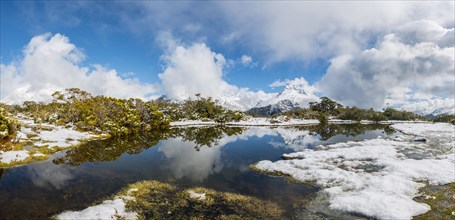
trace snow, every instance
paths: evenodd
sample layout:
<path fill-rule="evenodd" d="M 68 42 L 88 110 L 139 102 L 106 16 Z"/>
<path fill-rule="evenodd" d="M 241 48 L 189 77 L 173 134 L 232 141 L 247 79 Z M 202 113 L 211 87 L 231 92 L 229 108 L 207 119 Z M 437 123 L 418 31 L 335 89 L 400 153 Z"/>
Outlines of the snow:
<path fill-rule="evenodd" d="M 171 122 L 170 125 L 173 126 L 181 126 L 198 125 L 217 125 L 217 123 L 213 121 L 209 121 L 193 120 L 187 120 L 183 121 L 179 121 Z"/>
<path fill-rule="evenodd" d="M 275 162 L 267 161 L 261 161 L 254 166 L 260 170 L 268 172 L 276 172 L 284 174 L 303 182 L 312 182 L 323 188 L 322 192 L 328 195 L 330 208 L 343 211 L 359 213 L 371 217 L 382 219 L 410 219 L 414 216 L 425 213 L 431 208 L 427 205 L 412 200 L 417 195 L 418 189 L 424 186 L 423 182 L 427 181 L 431 184 L 444 184 L 455 182 L 455 161 L 453 148 L 455 139 L 453 137 L 454 126 L 447 124 L 434 124 L 405 123 L 393 125 L 395 129 L 400 130 L 409 135 L 392 140 L 380 138 L 358 142 L 347 142 L 318 147 L 317 150 L 309 150 L 283 155 L 288 160 L 280 160 Z M 432 151 L 432 154 L 425 154 L 425 159 L 416 159 L 407 155 L 420 154 L 429 148 L 438 147 L 427 143 L 414 143 L 412 135 L 424 136 L 432 141 L 439 140 L 438 144 L 453 146 L 447 151 Z"/>
<path fill-rule="evenodd" d="M 302 125 L 306 125 L 319 124 L 319 121 L 315 119 L 300 119 L 288 118 L 285 116 L 274 117 L 276 118 L 254 117 L 247 117 L 241 121 L 235 122 L 236 121 L 224 123 L 225 125 L 238 126 L 285 126 Z M 206 125 L 215 125 L 220 124 L 214 121 L 191 120 L 186 120 L 182 121 L 177 121 L 169 123 L 172 126 L 183 126 Z M 422 121 L 402 121 L 390 120 L 388 121 L 382 121 L 378 123 L 383 124 L 403 124 L 401 123 L 410 124 L 428 124 L 428 122 Z M 351 120 L 329 119 L 328 122 L 330 124 L 350 124 L 355 123 Z M 372 124 L 376 122 L 371 121 L 363 120 L 359 123 L 364 124 Z"/>
<path fill-rule="evenodd" d="M 447 123 L 421 123 L 417 124 L 405 123 L 398 123 L 391 126 L 393 127 L 393 128 L 401 131 L 404 133 L 419 136 L 424 136 L 422 137 L 428 136 L 436 138 L 452 138 L 452 141 L 455 134 L 455 126 L 452 125 Z"/>
<path fill-rule="evenodd" d="M 56 216 L 56 219 L 62 219 L 60 220 L 66 219 L 71 220 L 78 219 L 82 220 L 83 219 L 117 219 L 120 217 L 127 219 L 137 219 L 137 214 L 133 212 L 127 212 L 126 209 L 124 200 L 121 198 L 117 198 L 113 200 L 106 200 L 101 204 L 87 208 L 81 211 L 67 211 L 60 214 Z"/>
<path fill-rule="evenodd" d="M 47 146 L 48 148 L 57 147 L 69 147 L 78 144 L 81 140 L 91 138 L 95 136 L 87 132 L 81 132 L 77 131 L 72 128 L 68 128 L 60 126 L 56 126 L 51 124 L 43 123 L 39 125 L 35 124 L 33 120 L 27 119 L 18 119 L 21 124 L 21 130 L 18 135 L 21 139 L 28 140 L 27 135 L 35 135 L 35 137 L 29 138 L 34 142 L 34 146 L 39 147 Z M 32 128 L 38 128 L 39 132 L 34 132 Z M 40 127 L 45 129 L 40 129 Z"/>
<path fill-rule="evenodd" d="M 191 199 L 200 200 L 205 200 L 206 198 L 206 194 L 204 193 L 197 193 L 193 191 L 190 190 L 189 192 L 188 190 L 189 196 Z"/>
<path fill-rule="evenodd" d="M 308 82 L 303 78 L 296 78 L 295 80 L 287 81 L 284 89 L 280 93 L 273 97 L 269 99 L 260 102 L 254 107 L 262 107 L 270 105 L 277 105 L 280 101 L 289 100 L 293 104 L 300 107 L 304 108 L 309 106 L 309 102 L 315 102 L 319 101 L 319 97 L 313 94 L 314 88 L 308 84 Z"/>
<path fill-rule="evenodd" d="M 26 159 L 30 156 L 27 150 L 21 150 L 19 151 L 9 151 L 3 152 L 5 151 L 0 151 L 0 162 L 2 163 L 6 163 L 17 162 L 22 161 Z"/>
<path fill-rule="evenodd" d="M 248 119 L 237 122 L 232 122 L 226 123 L 227 125 L 246 126 L 280 126 L 299 125 L 319 124 L 319 120 L 311 120 L 297 119 L 271 118 L 248 118 Z"/>
<path fill-rule="evenodd" d="M 280 126 L 301 125 L 317 124 L 320 122 L 317 120 L 311 120 L 295 119 L 273 118 L 256 118 L 250 117 L 242 121 L 236 122 L 228 122 L 224 125 L 243 126 Z M 184 121 L 178 121 L 169 123 L 172 126 L 180 126 L 201 125 L 216 125 L 219 123 L 212 121 L 190 120 Z"/>

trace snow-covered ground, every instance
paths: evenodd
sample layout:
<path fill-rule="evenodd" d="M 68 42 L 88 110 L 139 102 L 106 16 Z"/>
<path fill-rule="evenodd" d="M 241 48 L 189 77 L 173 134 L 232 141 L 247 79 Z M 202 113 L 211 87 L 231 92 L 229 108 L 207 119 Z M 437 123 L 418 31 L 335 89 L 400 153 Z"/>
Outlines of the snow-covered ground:
<path fill-rule="evenodd" d="M 125 202 L 123 198 L 116 198 L 112 200 L 106 200 L 101 204 L 95 206 L 89 207 L 81 211 L 67 211 L 60 214 L 56 216 L 56 219 L 65 220 L 73 220 L 77 219 L 82 220 L 86 220 L 91 219 L 89 220 L 97 219 L 104 220 L 113 219 L 111 220 L 120 219 L 126 219 L 130 220 L 133 219 L 137 219 L 137 214 L 133 212 L 126 212 L 126 206 Z"/>
<path fill-rule="evenodd" d="M 284 117 L 280 118 L 258 118 L 250 117 L 242 121 L 236 122 L 231 122 L 225 123 L 225 125 L 242 126 L 281 126 L 298 125 L 302 125 L 317 124 L 320 122 L 317 120 L 312 120 L 290 119 L 284 119 Z M 202 125 L 216 125 L 219 123 L 212 121 L 190 120 L 185 121 L 170 122 L 170 126 L 181 126 Z"/>
<path fill-rule="evenodd" d="M 33 141 L 33 145 L 37 147 L 41 147 L 46 146 L 49 148 L 56 147 L 56 146 L 64 148 L 78 144 L 81 140 L 88 139 L 96 137 L 96 135 L 91 134 L 87 132 L 83 132 L 77 131 L 72 127 L 68 128 L 61 126 L 57 126 L 45 123 L 39 125 L 35 124 L 33 120 L 25 119 L 18 119 L 21 124 L 21 130 L 17 135 L 20 140 L 29 140 Z"/>
<path fill-rule="evenodd" d="M 30 156 L 27 150 L 21 150 L 19 151 L 9 151 L 3 152 L 5 151 L 0 151 L 0 163 L 9 163 L 17 161 L 22 161 L 26 159 Z"/>
<path fill-rule="evenodd" d="M 298 119 L 288 118 L 284 116 L 280 117 L 273 118 L 255 117 L 247 117 L 246 119 L 236 122 L 228 122 L 224 125 L 241 126 L 285 126 L 302 125 L 306 125 L 319 124 L 319 121 L 315 119 Z M 172 126 L 183 126 L 206 125 L 215 125 L 220 124 L 214 121 L 191 120 L 187 120 L 183 121 L 177 121 L 169 123 Z M 387 121 L 381 121 L 380 124 L 385 124 L 408 123 L 429 123 L 424 121 L 400 121 L 391 120 Z M 329 119 L 327 123 L 334 124 L 347 124 L 356 123 L 351 120 Z M 376 122 L 365 120 L 360 121 L 361 124 L 372 124 Z"/>
<path fill-rule="evenodd" d="M 41 148 L 46 147 L 50 149 L 56 147 L 65 148 L 73 146 L 78 144 L 85 140 L 105 137 L 102 135 L 96 135 L 85 132 L 76 131 L 74 128 L 70 127 L 57 126 L 45 123 L 40 124 L 36 124 L 33 120 L 22 117 L 18 120 L 21 125 L 21 129 L 18 133 L 15 141 L 20 142 L 31 142 L 35 149 L 33 149 L 35 153 L 29 153 L 32 148 L 22 150 L 6 151 L 0 151 L 0 163 L 7 164 L 14 162 L 19 163 L 31 157 L 38 158 L 43 158 L 46 156 L 40 153 L 36 153 Z"/>
<path fill-rule="evenodd" d="M 410 219 L 414 216 L 427 212 L 430 208 L 427 204 L 418 203 L 412 199 L 418 195 L 418 189 L 424 186 L 423 181 L 432 184 L 444 184 L 455 182 L 455 160 L 454 156 L 455 136 L 455 126 L 444 123 L 403 123 L 391 125 L 396 129 L 402 131 L 405 135 L 389 139 L 378 138 L 359 142 L 352 142 L 340 143 L 324 146 L 320 146 L 315 150 L 309 150 L 283 155 L 287 159 L 274 162 L 268 161 L 261 161 L 255 165 L 256 168 L 265 172 L 283 174 L 302 182 L 312 182 L 322 187 L 323 191 L 328 197 L 331 209 L 362 214 L 371 217 L 382 219 Z M 425 137 L 428 142 L 414 142 L 415 136 Z"/>

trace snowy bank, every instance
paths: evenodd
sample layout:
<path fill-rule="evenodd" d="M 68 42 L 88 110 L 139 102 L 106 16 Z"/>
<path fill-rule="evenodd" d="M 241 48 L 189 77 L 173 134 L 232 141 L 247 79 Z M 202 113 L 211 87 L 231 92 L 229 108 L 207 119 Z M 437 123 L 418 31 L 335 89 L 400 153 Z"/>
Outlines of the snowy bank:
<path fill-rule="evenodd" d="M 36 124 L 33 120 L 25 119 L 18 119 L 21 124 L 21 131 L 17 134 L 18 138 L 22 141 L 32 141 L 34 146 L 39 147 L 47 146 L 48 148 L 57 147 L 65 148 L 79 144 L 83 140 L 96 138 L 99 135 L 94 135 L 87 132 L 82 132 L 78 131 L 71 127 L 56 126 L 51 124 L 44 123 L 40 124 Z"/>
<path fill-rule="evenodd" d="M 3 152 L 5 151 L 0 151 L 0 163 L 4 163 L 7 164 L 9 163 L 22 161 L 26 159 L 30 156 L 27 150 L 21 150 L 19 151 L 9 151 Z"/>
<path fill-rule="evenodd" d="M 310 125 L 319 124 L 319 121 L 315 119 L 298 119 L 281 116 L 275 118 L 253 117 L 248 117 L 240 121 L 236 122 L 235 121 L 231 122 L 224 123 L 224 125 L 237 126 L 283 126 L 306 125 Z M 216 125 L 221 124 L 214 121 L 190 120 L 183 121 L 177 121 L 169 123 L 172 126 L 184 126 L 207 125 Z M 373 124 L 377 122 L 371 121 L 363 120 L 359 122 L 350 120 L 333 119 L 329 119 L 328 122 L 330 124 L 351 124 L 355 123 L 366 124 Z M 399 121 L 391 120 L 389 121 L 382 121 L 377 123 L 381 124 L 385 124 L 408 123 L 429 123 L 424 121 Z"/>
<path fill-rule="evenodd" d="M 426 186 L 421 182 L 428 182 L 432 184 L 444 184 L 455 182 L 455 161 L 453 148 L 454 144 L 453 133 L 455 126 L 447 124 L 428 124 L 407 123 L 393 125 L 394 129 L 401 130 L 409 135 L 391 140 L 380 138 L 358 142 L 339 143 L 325 146 L 320 146 L 315 150 L 309 150 L 283 155 L 286 159 L 274 162 L 268 161 L 261 161 L 254 166 L 262 172 L 277 174 L 283 174 L 301 182 L 311 182 L 325 189 L 321 192 L 328 195 L 330 208 L 337 210 L 362 214 L 371 217 L 382 219 L 410 219 L 414 216 L 427 212 L 430 208 L 427 204 L 419 203 L 412 199 L 417 196 L 419 188 Z M 411 141 L 415 138 L 410 135 L 424 136 L 429 139 L 431 143 L 419 143 Z M 453 147 L 440 150 L 431 151 L 439 146 L 430 144 L 437 138 L 439 145 L 449 145 Z M 415 157 L 420 154 L 427 153 L 430 149 L 431 154 L 426 154 Z"/>
<path fill-rule="evenodd" d="M 64 220 L 68 219 L 69 220 L 80 219 L 78 220 L 91 219 L 89 220 L 96 219 L 104 220 L 111 219 L 113 220 L 118 219 L 137 219 L 137 214 L 132 212 L 126 212 L 126 206 L 125 201 L 121 198 L 117 198 L 113 200 L 106 200 L 101 204 L 87 208 L 81 211 L 67 211 L 60 214 L 56 216 L 56 219 Z"/>
<path fill-rule="evenodd" d="M 300 125 L 304 125 L 317 124 L 320 122 L 317 120 L 313 120 L 291 119 L 285 120 L 282 118 L 255 118 L 251 117 L 237 122 L 230 122 L 224 123 L 224 125 L 241 126 L 281 126 Z M 172 126 L 182 126 L 203 125 L 216 125 L 221 124 L 214 121 L 191 120 L 184 121 L 178 121 L 169 123 Z"/>
<path fill-rule="evenodd" d="M 65 148 L 71 147 L 80 144 L 81 142 L 96 139 L 106 138 L 109 136 L 104 134 L 98 135 L 85 132 L 81 132 L 76 130 L 70 126 L 63 127 L 45 123 L 38 124 L 31 120 L 21 115 L 18 120 L 21 125 L 21 129 L 18 133 L 11 150 L 9 151 L 0 151 L 0 163 L 1 167 L 8 167 L 26 164 L 34 161 L 47 159 L 48 155 Z"/>

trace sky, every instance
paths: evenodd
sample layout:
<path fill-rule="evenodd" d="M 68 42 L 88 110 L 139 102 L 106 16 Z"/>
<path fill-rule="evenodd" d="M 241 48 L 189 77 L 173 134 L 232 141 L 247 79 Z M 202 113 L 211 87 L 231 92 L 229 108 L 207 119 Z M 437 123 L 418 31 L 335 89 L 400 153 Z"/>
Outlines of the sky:
<path fill-rule="evenodd" d="M 51 92 L 77 86 L 96 95 L 107 95 L 122 98 L 136 97 L 150 99 L 164 95 L 173 99 L 183 99 L 196 93 L 213 97 L 240 109 L 252 108 L 259 100 L 272 98 L 289 83 L 301 82 L 318 96 L 327 96 L 349 106 L 380 109 L 390 105 L 413 111 L 429 112 L 443 108 L 453 109 L 455 76 L 454 63 L 454 1 L 403 1 L 264 1 L 222 1 L 218 2 L 192 1 L 1 1 L 0 38 L 1 79 L 0 101 L 10 103 L 20 103 L 26 100 L 49 101 Z"/>

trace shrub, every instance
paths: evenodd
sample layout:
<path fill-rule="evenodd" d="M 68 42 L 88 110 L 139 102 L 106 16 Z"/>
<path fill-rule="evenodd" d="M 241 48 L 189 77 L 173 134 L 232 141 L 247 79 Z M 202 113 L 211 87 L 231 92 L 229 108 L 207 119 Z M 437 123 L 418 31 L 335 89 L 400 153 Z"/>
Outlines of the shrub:
<path fill-rule="evenodd" d="M 17 133 L 20 129 L 20 125 L 19 122 L 6 112 L 4 108 L 0 107 L 0 143 L 4 143 L 16 137 Z"/>

